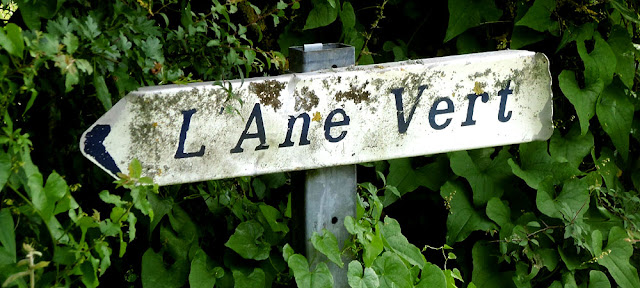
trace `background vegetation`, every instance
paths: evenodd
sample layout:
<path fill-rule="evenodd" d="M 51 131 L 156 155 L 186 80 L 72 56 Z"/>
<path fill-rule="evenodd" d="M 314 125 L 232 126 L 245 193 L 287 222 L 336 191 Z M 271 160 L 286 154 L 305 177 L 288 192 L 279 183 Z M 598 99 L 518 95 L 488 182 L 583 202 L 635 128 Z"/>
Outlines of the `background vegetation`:
<path fill-rule="evenodd" d="M 639 82 L 640 4 L 632 0 L 469 0 L 431 1 L 387 0 L 294 0 L 244 1 L 128 0 L 106 1 L 62 0 L 2 0 L 0 39 L 0 114 L 3 118 L 0 145 L 0 278 L 3 287 L 96 287 L 212 287 L 330 287 L 333 281 L 324 263 L 310 269 L 307 259 L 294 251 L 291 193 L 301 193 L 288 173 L 157 188 L 140 175 L 140 163 L 132 163 L 128 173 L 115 182 L 81 155 L 77 145 L 82 132 L 124 95 L 141 86 L 231 79 L 285 73 L 288 46 L 318 42 L 343 42 L 355 46 L 358 65 L 512 48 L 543 52 L 550 58 L 553 80 L 555 133 L 549 141 L 365 164 L 359 167 L 359 206 L 356 218 L 348 218 L 344 224 L 354 237 L 345 247 L 338 247 L 331 233 L 315 234 L 312 243 L 334 263 L 347 269 L 351 287 L 639 287 L 640 239 L 640 125 L 638 93 Z M 356 261 L 343 264 L 340 253 L 355 253 Z"/>

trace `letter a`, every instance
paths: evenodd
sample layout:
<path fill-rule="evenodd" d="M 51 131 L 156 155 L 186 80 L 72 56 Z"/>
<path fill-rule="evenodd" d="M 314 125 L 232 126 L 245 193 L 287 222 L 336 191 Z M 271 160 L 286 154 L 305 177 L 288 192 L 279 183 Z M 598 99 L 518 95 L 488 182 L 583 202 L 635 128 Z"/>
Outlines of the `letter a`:
<path fill-rule="evenodd" d="M 260 140 L 260 144 L 254 150 L 263 150 L 269 147 L 266 143 L 266 139 L 264 126 L 260 107 L 260 103 L 256 103 L 247 122 L 244 130 L 237 144 L 234 148 L 229 151 L 232 153 L 240 153 L 244 151 L 244 149 L 240 147 L 245 139 L 257 138 Z M 248 133 L 249 128 L 255 119 L 257 129 L 257 133 Z"/>

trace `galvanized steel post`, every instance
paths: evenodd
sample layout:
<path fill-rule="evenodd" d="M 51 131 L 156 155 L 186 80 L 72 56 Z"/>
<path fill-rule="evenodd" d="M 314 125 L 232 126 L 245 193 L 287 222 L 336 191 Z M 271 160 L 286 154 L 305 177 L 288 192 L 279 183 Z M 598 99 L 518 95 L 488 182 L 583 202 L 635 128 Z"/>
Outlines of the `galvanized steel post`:
<path fill-rule="evenodd" d="M 349 235 L 343 223 L 346 216 L 356 217 L 356 165 L 347 165 L 310 170 L 306 172 L 304 199 L 304 227 L 306 257 L 309 259 L 312 270 L 318 262 L 326 261 L 329 268 L 334 278 L 334 287 L 348 287 L 347 274 L 348 257 L 343 256 L 344 268 L 339 267 L 330 261 L 323 255 L 315 250 L 310 240 L 314 232 L 322 233 L 323 228 L 331 231 L 337 238 L 339 247 L 342 248 Z M 325 69 L 350 66 L 355 64 L 355 51 L 354 47 L 342 44 L 317 44 L 289 47 L 289 64 L 291 72 L 308 72 Z"/>

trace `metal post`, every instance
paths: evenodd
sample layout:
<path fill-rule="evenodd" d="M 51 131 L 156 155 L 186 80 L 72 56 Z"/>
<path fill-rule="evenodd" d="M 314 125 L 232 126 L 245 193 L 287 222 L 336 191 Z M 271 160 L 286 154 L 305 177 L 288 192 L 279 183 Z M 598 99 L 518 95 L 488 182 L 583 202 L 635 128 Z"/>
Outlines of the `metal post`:
<path fill-rule="evenodd" d="M 345 217 L 350 216 L 355 217 L 356 211 L 356 165 L 348 165 L 306 171 L 304 198 L 304 210 L 302 214 L 304 218 L 305 244 L 306 255 L 313 269 L 318 262 L 327 261 L 329 269 L 334 277 L 334 287 L 348 287 L 346 266 L 350 261 L 349 257 L 343 256 L 345 267 L 341 268 L 327 260 L 325 256 L 315 250 L 310 240 L 314 232 L 321 233 L 323 228 L 331 231 L 337 238 L 339 247 L 342 248 L 349 235 L 343 224 Z M 309 72 L 324 69 L 350 66 L 355 64 L 355 52 L 354 47 L 342 44 L 317 44 L 289 47 L 289 64 L 291 72 Z"/>

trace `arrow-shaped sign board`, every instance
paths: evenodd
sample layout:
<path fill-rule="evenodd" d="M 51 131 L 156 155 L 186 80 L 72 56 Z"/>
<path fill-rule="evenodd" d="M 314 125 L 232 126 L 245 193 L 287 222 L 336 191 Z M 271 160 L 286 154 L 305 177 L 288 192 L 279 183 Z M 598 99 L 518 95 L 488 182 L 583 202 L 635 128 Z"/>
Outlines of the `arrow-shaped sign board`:
<path fill-rule="evenodd" d="M 549 139 L 552 133 L 551 79 L 548 60 L 544 54 L 525 51 L 503 51 L 334 69 L 316 72 L 228 81 L 220 85 L 209 83 L 159 86 L 142 88 L 124 97 L 84 133 L 79 143 L 84 155 L 113 176 L 122 171 L 126 172 L 129 163 L 136 158 L 142 163 L 144 175 L 163 185 L 342 165 Z"/>

